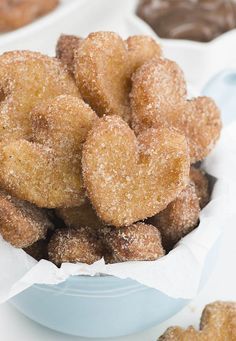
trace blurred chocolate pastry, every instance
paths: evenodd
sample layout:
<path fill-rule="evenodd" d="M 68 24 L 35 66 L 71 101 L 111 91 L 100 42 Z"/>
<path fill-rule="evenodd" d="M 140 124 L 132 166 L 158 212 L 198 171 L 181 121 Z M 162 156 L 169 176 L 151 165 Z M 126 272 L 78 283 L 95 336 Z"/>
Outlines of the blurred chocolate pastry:
<path fill-rule="evenodd" d="M 17 29 L 30 23 L 39 17 L 46 14 L 54 9 L 58 4 L 60 0 L 0 0 L 0 32 L 5 32 Z"/>
<path fill-rule="evenodd" d="M 212 40 L 223 33 L 236 27 L 236 2 L 233 0 L 141 0 L 137 9 L 138 16 L 148 23 L 160 37 L 174 39 L 185 39 L 204 42 L 207 42 Z"/>

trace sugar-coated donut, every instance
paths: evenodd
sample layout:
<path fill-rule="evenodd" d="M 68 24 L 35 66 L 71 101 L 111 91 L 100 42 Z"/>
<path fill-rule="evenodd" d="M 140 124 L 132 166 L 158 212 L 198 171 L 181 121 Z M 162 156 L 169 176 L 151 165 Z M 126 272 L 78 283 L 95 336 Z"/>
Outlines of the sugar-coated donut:
<path fill-rule="evenodd" d="M 10 243 L 14 246 L 20 248 L 25 248 L 31 245 L 41 239 L 45 238 L 48 229 L 52 229 L 53 225 L 44 211 L 29 203 L 24 201 L 19 200 L 0 190 L 0 234 L 2 235 L 3 239 Z"/>

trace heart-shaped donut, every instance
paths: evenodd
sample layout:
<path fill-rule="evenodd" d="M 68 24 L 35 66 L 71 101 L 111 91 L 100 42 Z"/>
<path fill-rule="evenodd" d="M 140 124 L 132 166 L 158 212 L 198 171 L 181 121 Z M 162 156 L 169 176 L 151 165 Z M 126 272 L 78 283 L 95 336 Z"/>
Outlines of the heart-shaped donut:
<path fill-rule="evenodd" d="M 97 32 L 89 35 L 87 38 L 80 42 L 78 48 L 74 52 L 74 73 L 77 84 L 83 98 L 96 112 L 99 116 L 108 115 L 119 115 L 128 122 L 130 118 L 129 93 L 131 88 L 131 76 L 136 69 L 146 61 L 156 55 L 160 56 L 161 52 L 160 46 L 151 38 L 144 36 L 136 36 L 130 37 L 127 41 L 123 41 L 121 37 L 115 33 L 111 32 Z"/>
<path fill-rule="evenodd" d="M 134 133 L 126 123 L 118 116 L 106 116 L 98 121 L 91 130 L 83 147 L 82 161 L 83 175 L 85 185 L 87 189 L 88 195 L 100 218 L 107 223 L 118 227 L 129 225 L 137 221 L 154 215 L 164 209 L 179 194 L 189 181 L 189 153 L 187 143 L 185 137 L 177 133 L 166 128 L 148 130 L 142 133 L 136 138 Z"/>
<path fill-rule="evenodd" d="M 29 201 L 40 207 L 49 207 L 47 208 L 79 206 L 84 199 L 84 193 L 81 172 L 81 160 L 82 144 L 85 140 L 88 133 L 97 117 L 90 107 L 84 103 L 82 99 L 70 96 L 62 95 L 43 103 L 33 110 L 32 115 L 33 136 L 32 141 L 21 139 L 16 141 L 12 141 L 7 144 L 2 144 L 0 151 L 0 184 L 10 193 L 21 199 Z"/>
<path fill-rule="evenodd" d="M 31 138 L 31 123 L 29 113 L 35 106 L 43 101 L 63 94 L 67 94 L 79 97 L 79 93 L 74 81 L 60 61 L 55 58 L 48 57 L 37 52 L 25 51 L 11 51 L 0 56 L 0 141 L 5 140 L 11 140 L 19 138 Z"/>
<path fill-rule="evenodd" d="M 133 35 L 135 36 L 131 36 L 125 41 L 128 51 L 128 55 L 130 67 L 130 73 L 131 75 L 142 65 L 147 61 L 152 58 L 155 57 L 161 57 L 162 55 L 162 51 L 160 45 L 152 38 L 148 36 L 142 35 Z"/>
<path fill-rule="evenodd" d="M 220 112 L 213 100 L 207 97 L 198 97 L 187 101 L 186 93 L 187 94 L 185 81 L 181 70 L 175 62 L 166 59 L 154 58 L 141 66 L 133 76 L 133 84 L 131 93 L 132 123 L 133 129 L 138 133 L 144 129 L 152 127 L 158 128 L 161 126 L 172 127 L 186 136 L 190 149 L 191 163 L 204 159 L 212 149 L 219 137 L 221 128 Z"/>
<path fill-rule="evenodd" d="M 75 76 L 76 82 L 83 98 L 96 112 L 99 116 L 119 114 L 125 119 L 128 119 L 129 113 L 129 100 L 128 96 L 130 89 L 128 54 L 125 44 L 119 35 L 111 32 L 97 32 L 91 34 L 80 43 L 80 47 L 75 52 L 75 56 L 74 60 L 75 64 Z"/>

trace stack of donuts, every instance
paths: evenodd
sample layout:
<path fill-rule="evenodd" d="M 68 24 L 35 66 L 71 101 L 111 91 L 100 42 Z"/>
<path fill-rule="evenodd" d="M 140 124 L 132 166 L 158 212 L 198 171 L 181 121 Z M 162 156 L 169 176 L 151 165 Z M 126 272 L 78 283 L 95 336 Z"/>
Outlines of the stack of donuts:
<path fill-rule="evenodd" d="M 212 149 L 220 136 L 221 124 L 220 113 L 214 101 L 207 97 L 188 98 L 184 75 L 176 63 L 164 58 L 159 44 L 148 36 L 131 36 L 125 41 L 117 34 L 110 32 L 96 32 L 83 39 L 79 37 L 62 35 L 57 43 L 55 59 L 36 52 L 24 51 L 7 52 L 0 56 L 0 230 L 3 238 L 15 247 L 22 248 L 37 260 L 48 259 L 59 266 L 64 262 L 91 264 L 103 257 L 107 263 L 130 261 L 155 260 L 163 256 L 172 249 L 181 238 L 198 226 L 200 210 L 210 201 L 210 187 L 209 177 L 199 166 Z"/>

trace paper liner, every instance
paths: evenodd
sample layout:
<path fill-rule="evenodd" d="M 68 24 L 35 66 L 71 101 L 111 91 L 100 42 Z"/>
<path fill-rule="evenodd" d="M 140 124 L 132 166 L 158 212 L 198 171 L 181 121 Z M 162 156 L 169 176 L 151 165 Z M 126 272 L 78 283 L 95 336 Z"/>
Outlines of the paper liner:
<path fill-rule="evenodd" d="M 236 122 L 223 130 L 221 138 L 214 151 L 210 154 L 205 162 L 204 169 L 218 179 L 214 187 L 211 201 L 201 212 L 199 226 L 193 231 L 181 240 L 173 250 L 167 255 L 156 261 L 129 262 L 106 265 L 103 259 L 91 265 L 81 264 L 63 264 L 60 269 L 50 262 L 43 260 L 37 263 L 33 258 L 29 256 L 22 250 L 17 249 L 0 239 L 0 270 L 1 274 L 0 281 L 0 302 L 3 302 L 34 284 L 57 284 L 65 280 L 72 275 L 88 275 L 92 276 L 96 275 L 105 274 L 112 275 L 121 278 L 131 278 L 147 286 L 157 289 L 170 296 L 176 298 L 192 298 L 197 294 L 202 272 L 207 255 L 217 239 L 225 225 L 228 216 L 232 214 L 233 210 L 233 197 L 236 192 L 236 183 L 234 179 L 236 172 Z"/>

